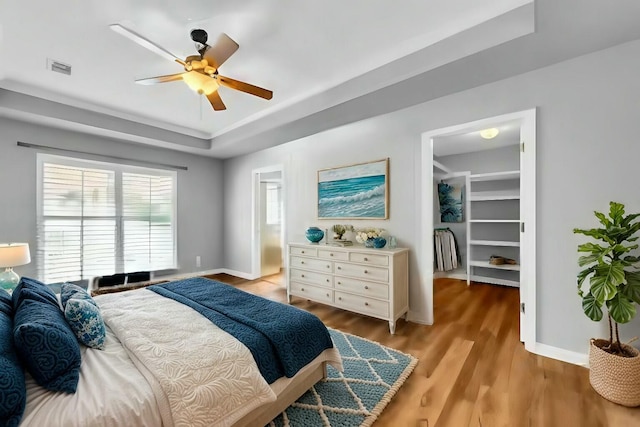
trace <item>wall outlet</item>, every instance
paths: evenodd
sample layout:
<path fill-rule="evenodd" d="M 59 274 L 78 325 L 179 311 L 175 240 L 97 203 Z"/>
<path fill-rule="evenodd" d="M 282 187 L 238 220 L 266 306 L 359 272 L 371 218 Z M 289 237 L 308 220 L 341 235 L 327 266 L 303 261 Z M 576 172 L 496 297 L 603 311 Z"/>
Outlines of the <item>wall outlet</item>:
<path fill-rule="evenodd" d="M 201 256 L 197 255 L 199 256 L 196 256 L 196 267 L 201 267 Z"/>

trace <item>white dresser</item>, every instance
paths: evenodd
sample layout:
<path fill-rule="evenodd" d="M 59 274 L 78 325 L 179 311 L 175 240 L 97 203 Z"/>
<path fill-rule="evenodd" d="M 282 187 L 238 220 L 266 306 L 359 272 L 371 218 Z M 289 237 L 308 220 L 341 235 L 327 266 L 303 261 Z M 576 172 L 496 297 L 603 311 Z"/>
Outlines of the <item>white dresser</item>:
<path fill-rule="evenodd" d="M 396 320 L 408 312 L 408 249 L 401 248 L 391 249 L 370 249 L 362 246 L 342 247 L 320 244 L 290 243 L 288 247 L 287 296 L 290 303 L 292 295 L 389 321 L 390 333 L 395 334 Z"/>

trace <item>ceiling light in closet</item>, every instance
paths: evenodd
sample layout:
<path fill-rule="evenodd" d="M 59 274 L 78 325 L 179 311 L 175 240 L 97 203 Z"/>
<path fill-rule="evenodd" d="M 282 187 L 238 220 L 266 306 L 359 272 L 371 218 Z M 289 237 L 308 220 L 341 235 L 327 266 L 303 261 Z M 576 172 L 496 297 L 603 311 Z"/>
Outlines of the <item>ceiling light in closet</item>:
<path fill-rule="evenodd" d="M 495 128 L 489 128 L 480 131 L 480 136 L 485 139 L 491 139 L 495 137 L 499 134 L 499 129 Z"/>

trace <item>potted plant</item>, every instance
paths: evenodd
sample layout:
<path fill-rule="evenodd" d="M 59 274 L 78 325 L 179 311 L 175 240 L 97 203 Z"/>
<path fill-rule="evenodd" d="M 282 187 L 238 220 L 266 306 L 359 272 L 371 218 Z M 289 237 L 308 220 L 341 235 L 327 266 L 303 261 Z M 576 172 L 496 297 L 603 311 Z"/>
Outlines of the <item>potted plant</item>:
<path fill-rule="evenodd" d="M 640 303 L 640 272 L 637 266 L 640 258 L 631 254 L 639 245 L 631 243 L 639 239 L 635 235 L 640 229 L 640 221 L 636 221 L 640 214 L 625 215 L 624 205 L 620 203 L 610 202 L 609 217 L 599 212 L 593 212 L 604 228 L 584 229 L 573 229 L 574 233 L 582 234 L 600 241 L 599 243 L 585 243 L 578 246 L 578 253 L 585 253 L 579 259 L 579 266 L 585 268 L 578 273 L 577 279 L 578 293 L 582 299 L 582 308 L 587 317 L 594 321 L 600 321 L 604 316 L 605 306 L 609 325 L 609 339 L 591 339 L 589 355 L 591 385 L 602 396 L 616 403 L 631 407 L 640 406 L 640 352 L 631 346 L 620 342 L 619 325 L 630 322 L 637 313 L 636 305 Z"/>

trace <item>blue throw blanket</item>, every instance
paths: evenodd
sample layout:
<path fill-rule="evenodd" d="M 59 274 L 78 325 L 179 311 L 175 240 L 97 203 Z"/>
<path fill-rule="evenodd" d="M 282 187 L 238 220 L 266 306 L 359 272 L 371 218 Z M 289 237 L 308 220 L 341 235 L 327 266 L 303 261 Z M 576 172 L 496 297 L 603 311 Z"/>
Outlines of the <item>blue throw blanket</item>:
<path fill-rule="evenodd" d="M 324 324 L 314 315 L 298 308 L 262 298 L 217 281 L 203 278 L 193 278 L 147 287 L 152 291 L 187 305 L 206 317 L 216 325 L 243 343 L 251 352 L 263 377 L 270 384 L 282 376 L 291 377 L 326 349 L 334 347 L 330 335 Z"/>

